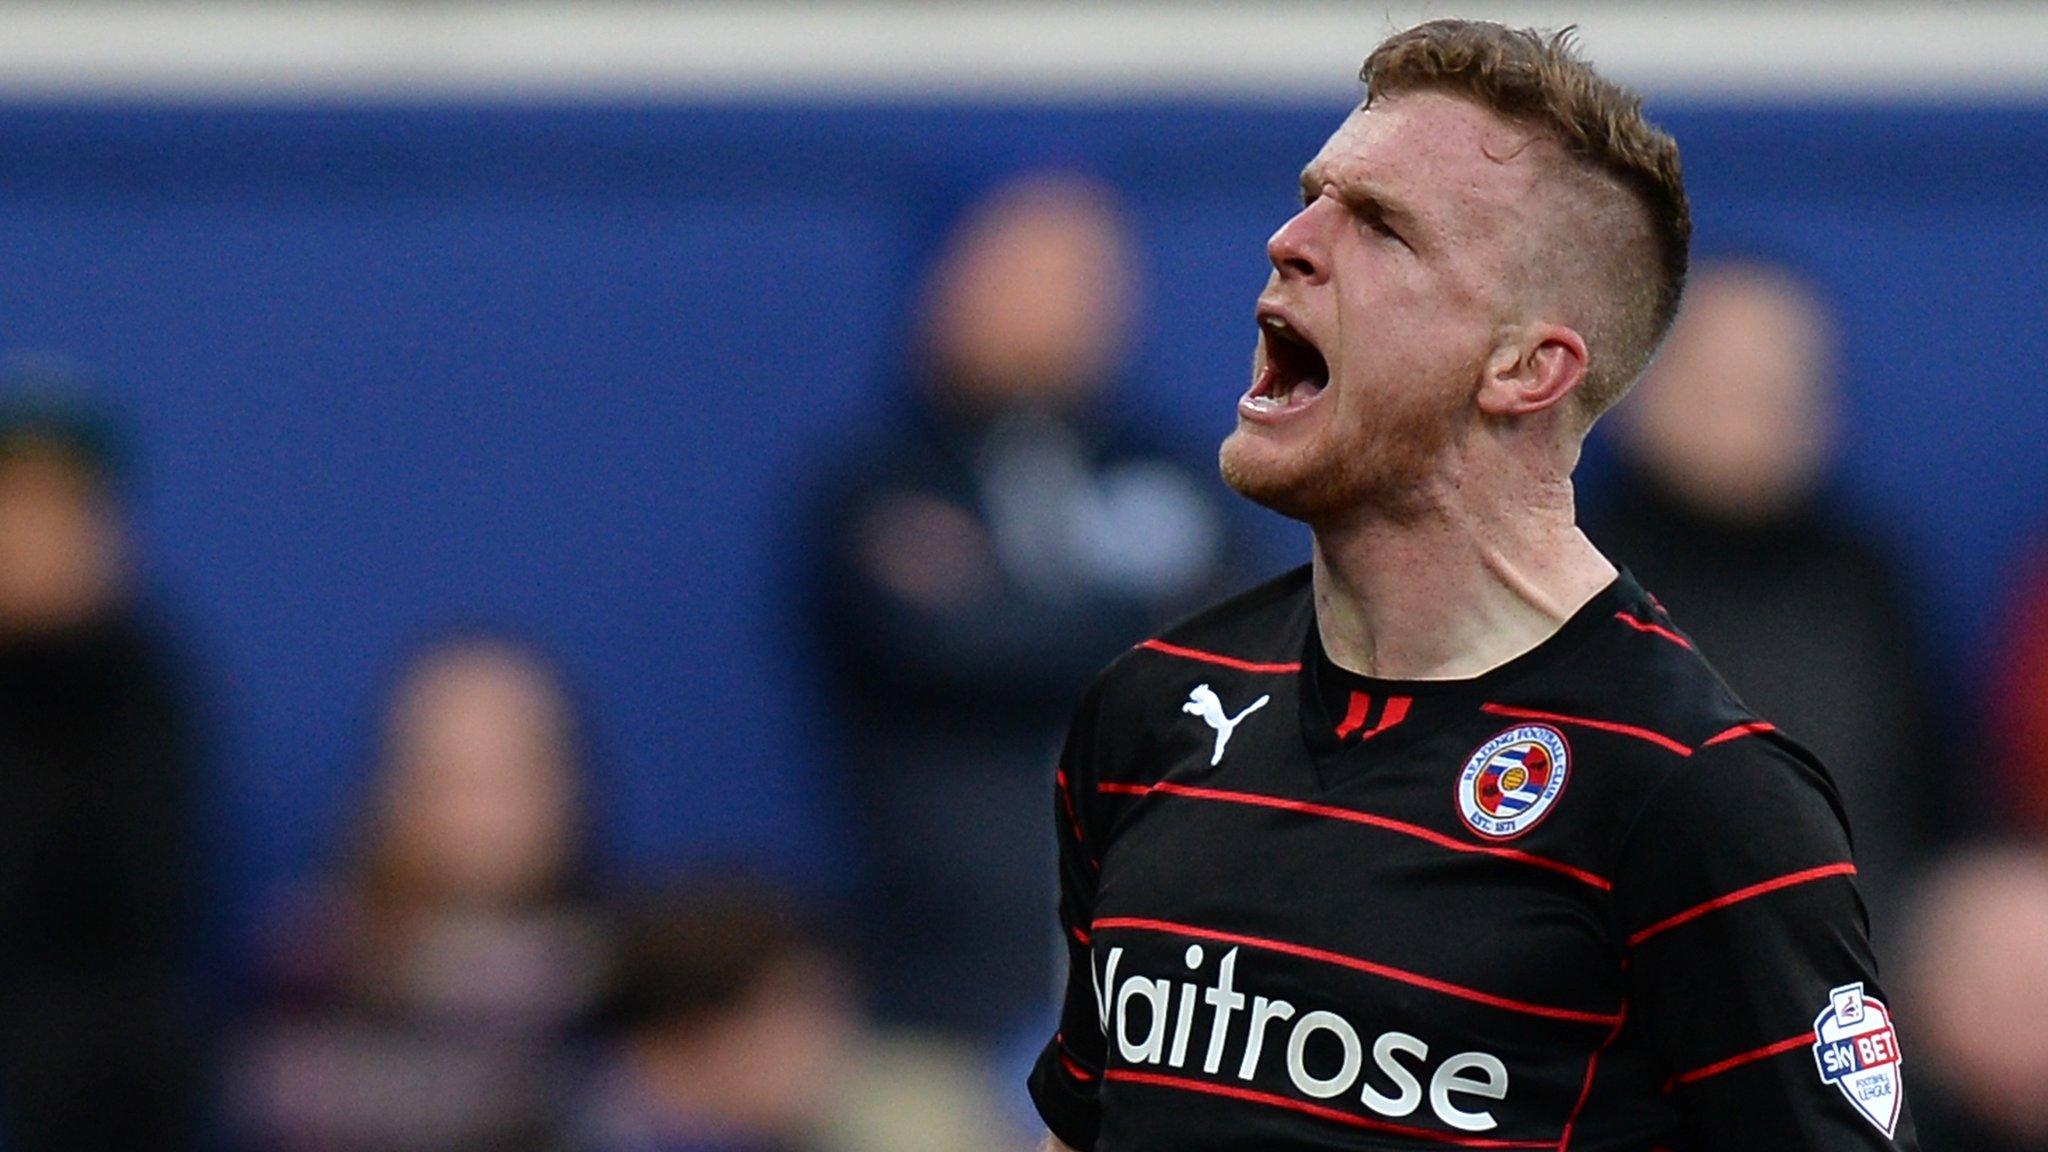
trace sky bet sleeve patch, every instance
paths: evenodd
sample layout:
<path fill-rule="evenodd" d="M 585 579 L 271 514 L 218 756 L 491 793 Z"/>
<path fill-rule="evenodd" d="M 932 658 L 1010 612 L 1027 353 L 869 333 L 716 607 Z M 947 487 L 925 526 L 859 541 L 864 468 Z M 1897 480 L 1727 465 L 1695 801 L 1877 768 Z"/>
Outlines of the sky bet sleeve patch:
<path fill-rule="evenodd" d="M 1882 1002 L 1864 995 L 1861 981 L 1831 989 L 1829 1005 L 1816 1017 L 1813 1049 L 1821 1080 L 1835 1086 L 1862 1115 L 1890 1138 L 1897 1125 L 1903 1096 L 1900 1069 L 1902 1055 L 1887 1008 Z"/>

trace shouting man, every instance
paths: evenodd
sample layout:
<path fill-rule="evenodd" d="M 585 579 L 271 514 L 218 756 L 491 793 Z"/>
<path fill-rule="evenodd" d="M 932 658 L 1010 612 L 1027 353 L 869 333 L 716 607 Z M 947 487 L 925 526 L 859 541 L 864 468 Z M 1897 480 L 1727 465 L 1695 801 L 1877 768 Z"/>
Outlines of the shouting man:
<path fill-rule="evenodd" d="M 1062 1023 L 1030 1082 L 1056 1149 L 1165 1152 L 1455 1147 L 1593 1152 L 1757 1152 L 1915 1147 L 1903 1100 L 1901 1051 L 1875 971 L 1839 801 L 1823 766 L 1735 699 L 1656 600 L 1596 551 L 1575 526 L 1571 476 L 1589 427 L 1629 389 L 1675 315 L 1685 273 L 1691 223 L 1675 144 L 1558 36 L 1444 19 L 1392 36 L 1365 61 L 1366 98 L 1301 174 L 1303 208 L 1268 241 L 1273 274 L 1257 304 L 1258 352 L 1221 465 L 1232 488 L 1314 530 L 1313 563 L 1134 648 L 1098 681 L 1076 714 L 1057 781 L 1065 927 L 1072 959 Z"/>

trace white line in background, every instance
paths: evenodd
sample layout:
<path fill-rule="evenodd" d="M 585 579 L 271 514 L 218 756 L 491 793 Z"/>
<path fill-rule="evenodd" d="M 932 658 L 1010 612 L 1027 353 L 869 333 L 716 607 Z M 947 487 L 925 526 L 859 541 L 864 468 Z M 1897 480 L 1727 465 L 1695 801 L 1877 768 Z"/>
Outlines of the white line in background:
<path fill-rule="evenodd" d="M 0 4 L 0 96 L 158 96 L 196 98 L 495 96 L 559 98 L 684 97 L 1080 98 L 1214 95 L 1237 99 L 1349 99 L 1361 55 L 1387 31 L 1421 18 L 1452 13 L 1544 26 L 1578 23 L 1588 52 L 1608 73 L 1658 94 L 1754 98 L 2048 98 L 2048 4 L 1620 2 L 1557 3 L 877 3 L 416 2 L 192 3 L 39 0 Z"/>

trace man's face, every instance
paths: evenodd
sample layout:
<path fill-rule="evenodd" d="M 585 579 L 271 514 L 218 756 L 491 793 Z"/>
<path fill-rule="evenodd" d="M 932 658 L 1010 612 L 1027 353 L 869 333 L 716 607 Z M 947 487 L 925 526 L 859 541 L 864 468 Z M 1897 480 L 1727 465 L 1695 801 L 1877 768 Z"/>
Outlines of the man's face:
<path fill-rule="evenodd" d="M 1774 269 L 1737 265 L 1697 268 L 1688 289 L 1685 307 L 1652 368 L 1630 400 L 1621 428 L 1637 461 L 1695 509 L 1734 524 L 1762 523 L 1796 508 L 1822 479 L 1829 461 L 1833 427 L 1833 350 L 1829 316 L 1808 289 Z"/>
<path fill-rule="evenodd" d="M 1445 452 L 1478 416 L 1473 401 L 1483 367 L 1509 320 L 1533 233 L 1532 195 L 1547 144 L 1469 102 L 1424 91 L 1381 100 L 1347 118 L 1303 173 L 1303 207 L 1267 243 L 1274 272 L 1258 302 L 1259 334 L 1251 387 L 1238 404 L 1238 426 L 1222 445 L 1221 468 L 1227 483 L 1248 498 L 1315 526 L 1363 513 L 1410 517 L 1428 500 L 1427 484 Z"/>
<path fill-rule="evenodd" d="M 126 568 L 121 530 L 103 478 L 68 447 L 31 440 L 8 448 L 0 460 L 0 633 L 45 633 L 88 624 L 117 609 L 122 599 Z"/>
<path fill-rule="evenodd" d="M 1114 371 L 1128 320 L 1130 254 L 1124 224 L 1101 188 L 1074 180 L 1047 176 L 1026 179 L 997 193 L 953 239 L 928 303 L 928 339 L 941 371 L 934 383 L 949 390 L 951 399 L 977 408 L 1064 407 L 1085 399 Z"/>

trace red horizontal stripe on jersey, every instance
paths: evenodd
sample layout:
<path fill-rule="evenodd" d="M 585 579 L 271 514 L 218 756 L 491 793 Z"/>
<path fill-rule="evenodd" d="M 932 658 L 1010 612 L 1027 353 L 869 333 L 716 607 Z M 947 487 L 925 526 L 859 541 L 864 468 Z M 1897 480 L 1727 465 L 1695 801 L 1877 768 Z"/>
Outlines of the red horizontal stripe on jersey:
<path fill-rule="evenodd" d="M 1708 747 L 1750 735 L 1777 731 L 1773 724 L 1763 721 L 1758 721 L 1736 725 L 1704 741 L 1702 747 Z"/>
<path fill-rule="evenodd" d="M 1515 1141 L 1457 1135 L 1397 1124 L 1247 1088 L 1163 1074 L 1113 1068 L 1105 1074 L 1105 1080 L 1143 1084 L 1210 1095 L 1289 1110 L 1351 1126 L 1462 1147 L 1485 1149 L 1555 1149 L 1556 1143 L 1548 1141 Z"/>
<path fill-rule="evenodd" d="M 1606 1026 L 1618 1024 L 1621 1016 L 1530 1003 L 1492 994 L 1417 973 L 1334 952 L 1278 940 L 1148 918 L 1114 917 L 1095 920 L 1093 927 L 1097 933 L 1106 928 L 1152 931 L 1251 947 L 1312 960 L 1385 978 L 1472 1002 L 1526 1015 Z"/>
<path fill-rule="evenodd" d="M 1213 664 L 1246 672 L 1282 674 L 1299 672 L 1301 668 L 1300 662 L 1276 663 L 1259 663 L 1173 644 L 1157 639 L 1148 639 L 1137 646 L 1139 647 L 1191 660 Z"/>
<path fill-rule="evenodd" d="M 1808 1046 L 1816 1039 L 1815 1032 L 1810 1031 L 1677 1075 L 1666 1086 L 1667 1091 L 1676 1087 L 1696 1082 L 1731 1070 L 1735 1068 Z"/>
<path fill-rule="evenodd" d="M 1070 927 L 1069 931 L 1073 938 L 1084 947 L 1092 947 L 1092 938 L 1089 933 L 1078 927 Z"/>
<path fill-rule="evenodd" d="M 1657 922 L 1631 935 L 1627 943 L 1633 947 L 1652 937 L 1714 911 L 1778 890 L 1835 876 L 1854 875 L 1857 869 L 1852 862 L 1841 862 L 1793 872 L 1751 885 L 1703 902 Z"/>
<path fill-rule="evenodd" d="M 1057 1056 L 1070 1075 L 1083 1082 L 1091 1082 L 1097 1079 L 1097 1074 L 1090 1071 L 1069 1054 L 1070 1051 L 1064 1040 L 1063 1032 L 1055 1032 L 1054 1043 Z"/>
<path fill-rule="evenodd" d="M 1623 612 L 1617 612 L 1614 618 L 1639 631 L 1664 638 L 1689 650 L 1694 648 L 1693 644 L 1682 635 L 1674 631 L 1651 622 L 1640 620 Z"/>
<path fill-rule="evenodd" d="M 1669 737 L 1647 729 L 1623 723 L 1521 708 L 1493 703 L 1481 705 L 1481 711 L 1505 717 L 1573 725 L 1626 735 L 1655 744 L 1682 756 L 1691 756 L 1693 749 Z"/>
<path fill-rule="evenodd" d="M 1059 1052 L 1057 1057 L 1069 1075 L 1079 1082 L 1088 1083 L 1095 1081 L 1097 1076 L 1085 1070 L 1063 1052 Z"/>
<path fill-rule="evenodd" d="M 1603 877 L 1556 860 L 1515 849 L 1469 843 L 1425 827 L 1361 811 L 1265 795 L 1164 782 L 1150 784 L 1097 783 L 1098 792 L 1144 796 L 1152 793 L 1298 812 L 1379 828 L 1425 841 L 1461 853 L 1481 854 L 1547 869 L 1565 875 L 1603 891 L 1612 890 L 1612 883 Z"/>

